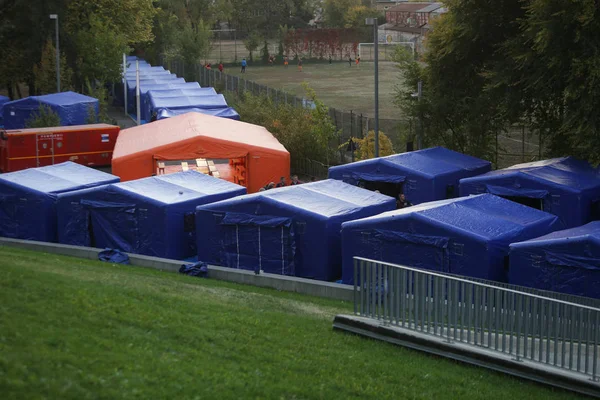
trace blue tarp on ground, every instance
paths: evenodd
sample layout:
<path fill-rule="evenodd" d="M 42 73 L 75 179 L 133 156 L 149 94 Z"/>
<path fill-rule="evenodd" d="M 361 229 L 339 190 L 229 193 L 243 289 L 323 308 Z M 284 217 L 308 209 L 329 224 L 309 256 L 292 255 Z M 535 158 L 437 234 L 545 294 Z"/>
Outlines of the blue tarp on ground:
<path fill-rule="evenodd" d="M 112 183 L 120 181 L 118 177 L 71 162 L 66 162 L 59 164 L 38 168 L 34 168 L 0 175 L 0 236 L 20 239 L 53 242 L 57 242 L 56 215 L 55 203 L 58 194 Z"/>
<path fill-rule="evenodd" d="M 145 91 L 141 93 L 142 115 L 142 119 L 149 121 L 152 115 L 151 108 L 152 106 L 150 100 L 152 98 L 172 98 L 179 97 L 196 96 L 217 95 L 217 92 L 211 87 L 203 88 L 197 87 L 199 88 L 179 89 L 171 89 L 167 88 L 158 90 L 154 89 Z"/>
<path fill-rule="evenodd" d="M 97 116 L 99 109 L 99 103 L 97 99 L 70 91 L 40 96 L 33 96 L 5 103 L 3 110 L 4 124 L 6 129 L 25 129 L 26 121 L 39 111 L 40 104 L 47 106 L 59 115 L 62 126 L 82 125 L 86 124 L 89 118 L 89 108 L 93 108 Z"/>
<path fill-rule="evenodd" d="M 596 219 L 600 216 L 600 174 L 586 162 L 578 160 L 572 157 L 564 157 L 523 164 L 519 164 L 509 168 L 493 171 L 480 176 L 460 180 L 460 195 L 465 196 L 471 194 L 490 193 L 509 198 L 540 199 L 544 210 L 560 217 L 566 227 L 572 227 L 579 226 Z"/>
<path fill-rule="evenodd" d="M 158 113 L 157 120 L 169 118 L 179 115 L 185 114 L 191 112 L 196 112 L 209 115 L 236 120 L 240 120 L 240 116 L 234 109 L 230 107 L 226 108 L 212 109 L 205 109 L 195 108 L 186 108 L 174 110 L 166 109 L 161 109 Z"/>
<path fill-rule="evenodd" d="M 595 221 L 582 226 L 556 232 L 523 242 L 510 244 L 510 267 L 508 277 L 509 283 L 517 285 L 587 297 L 600 298 L 600 221 Z"/>
<path fill-rule="evenodd" d="M 463 178 L 474 176 L 490 171 L 491 167 L 490 162 L 440 147 L 432 148 L 361 161 L 329 168 L 329 178 L 340 180 L 355 185 L 371 182 L 383 182 L 401 185 L 403 192 L 411 203 L 416 204 L 449 198 L 457 197 L 459 180 Z"/>
<path fill-rule="evenodd" d="M 556 216 L 524 206 L 490 194 L 432 202 L 342 224 L 343 283 L 353 284 L 353 257 L 357 256 L 419 268 L 503 282 L 507 281 L 507 257 L 510 244 L 536 237 L 563 228 L 562 224 Z"/>
<path fill-rule="evenodd" d="M 10 101 L 10 98 L 6 96 L 1 96 L 0 94 L 0 126 L 3 125 L 3 108 L 4 104 Z"/>
<path fill-rule="evenodd" d="M 352 186 L 336 180 L 327 180 L 312 183 L 269 190 L 197 208 L 196 221 L 198 229 L 198 260 L 227 267 L 251 270 L 261 269 L 265 272 L 324 280 L 335 280 L 341 275 L 340 244 L 340 227 L 342 222 L 378 214 L 395 208 L 395 200 L 390 197 Z"/>
<path fill-rule="evenodd" d="M 194 171 L 188 171 L 174 174 L 163 175 L 131 181 L 60 195 L 57 204 L 59 242 L 66 244 L 118 249 L 127 252 L 181 260 L 188 258 L 196 253 L 195 220 L 195 208 L 200 205 L 226 199 L 247 193 L 244 187 Z"/>

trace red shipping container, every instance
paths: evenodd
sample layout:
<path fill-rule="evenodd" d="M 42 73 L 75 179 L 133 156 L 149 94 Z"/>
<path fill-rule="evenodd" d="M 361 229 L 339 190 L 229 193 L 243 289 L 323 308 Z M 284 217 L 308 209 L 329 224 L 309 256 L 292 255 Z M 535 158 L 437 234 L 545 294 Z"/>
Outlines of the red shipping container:
<path fill-rule="evenodd" d="M 91 167 L 110 166 L 113 150 L 120 130 L 118 126 L 103 124 L 91 124 L 89 125 L 69 126 L 12 130 L 0 130 L 0 172 L 11 172 L 34 167 L 38 167 L 70 161 Z"/>

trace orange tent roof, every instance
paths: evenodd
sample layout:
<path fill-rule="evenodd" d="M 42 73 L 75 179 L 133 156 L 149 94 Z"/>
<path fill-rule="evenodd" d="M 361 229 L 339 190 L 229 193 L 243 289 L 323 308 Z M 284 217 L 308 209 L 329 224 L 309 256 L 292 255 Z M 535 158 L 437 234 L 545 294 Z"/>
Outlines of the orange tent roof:
<path fill-rule="evenodd" d="M 289 176 L 290 168 L 290 157 L 288 152 L 271 133 L 263 127 L 242 122 L 198 113 L 188 113 L 182 115 L 127 129 L 122 130 L 115 145 L 112 162 L 112 172 L 125 181 L 151 176 L 156 170 L 156 161 L 161 160 L 179 161 L 198 158 L 221 159 L 246 158 L 246 185 L 250 193 L 272 181 L 277 182 L 280 176 Z"/>

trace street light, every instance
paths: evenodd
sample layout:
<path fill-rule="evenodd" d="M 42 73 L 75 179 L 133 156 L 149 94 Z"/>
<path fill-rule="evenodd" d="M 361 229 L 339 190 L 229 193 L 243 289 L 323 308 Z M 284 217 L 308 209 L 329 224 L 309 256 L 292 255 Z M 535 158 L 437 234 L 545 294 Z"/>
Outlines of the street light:
<path fill-rule="evenodd" d="M 374 47 L 375 55 L 374 59 L 375 71 L 374 75 L 375 91 L 375 125 L 374 129 L 375 139 L 375 157 L 379 157 L 379 117 L 378 78 L 378 22 L 377 18 L 366 18 L 365 23 L 367 25 L 373 25 L 374 43 Z"/>
<path fill-rule="evenodd" d="M 49 15 L 50 19 L 55 20 L 56 40 L 56 68 L 57 88 L 57 92 L 60 92 L 60 60 L 59 39 L 59 34 L 58 15 L 56 14 L 51 14 Z"/>

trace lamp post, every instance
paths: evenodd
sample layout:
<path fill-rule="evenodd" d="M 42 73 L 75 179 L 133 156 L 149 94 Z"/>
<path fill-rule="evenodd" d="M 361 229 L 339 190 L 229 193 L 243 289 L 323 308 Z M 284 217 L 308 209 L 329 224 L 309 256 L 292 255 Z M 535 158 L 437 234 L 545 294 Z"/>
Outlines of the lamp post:
<path fill-rule="evenodd" d="M 375 70 L 374 74 L 375 94 L 375 118 L 374 135 L 375 157 L 379 157 L 379 100 L 378 96 L 379 92 L 378 87 L 378 23 L 377 18 L 366 18 L 365 23 L 373 26 L 374 42 L 374 49 L 375 53 L 374 62 L 374 66 Z"/>
<path fill-rule="evenodd" d="M 51 14 L 49 15 L 50 19 L 55 20 L 56 40 L 56 70 L 57 88 L 57 92 L 61 92 L 60 85 L 60 60 L 59 39 L 59 34 L 58 15 L 56 14 Z"/>

